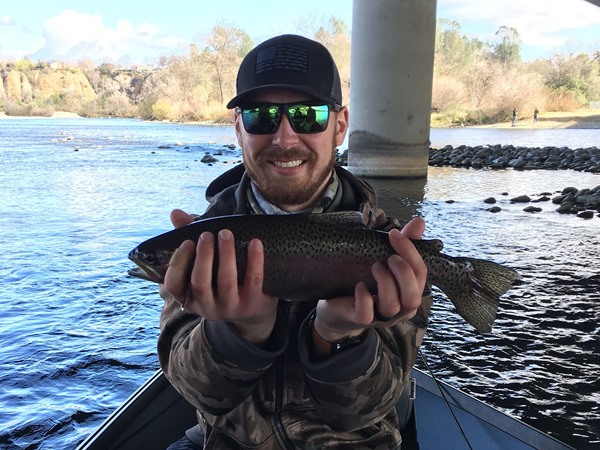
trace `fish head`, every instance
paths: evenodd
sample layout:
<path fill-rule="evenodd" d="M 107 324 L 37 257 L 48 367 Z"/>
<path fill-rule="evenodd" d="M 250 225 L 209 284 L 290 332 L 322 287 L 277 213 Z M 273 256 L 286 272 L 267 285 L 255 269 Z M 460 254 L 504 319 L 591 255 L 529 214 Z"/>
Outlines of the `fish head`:
<path fill-rule="evenodd" d="M 172 251 L 145 250 L 137 247 L 129 252 L 128 258 L 135 263 L 138 267 L 128 271 L 129 275 L 158 283 L 163 283 L 168 264 L 172 255 Z"/>

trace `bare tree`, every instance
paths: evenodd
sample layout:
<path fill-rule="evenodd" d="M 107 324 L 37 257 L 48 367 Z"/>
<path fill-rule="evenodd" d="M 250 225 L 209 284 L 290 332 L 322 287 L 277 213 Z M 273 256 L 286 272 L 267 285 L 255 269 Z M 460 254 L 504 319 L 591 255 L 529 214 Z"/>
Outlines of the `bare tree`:
<path fill-rule="evenodd" d="M 234 26 L 217 25 L 213 29 L 207 40 L 207 44 L 204 50 L 203 55 L 205 59 L 210 65 L 212 69 L 214 77 L 214 81 L 217 89 L 218 101 L 222 103 L 234 92 L 235 74 L 244 56 L 249 52 L 252 47 L 252 41 L 246 32 Z"/>

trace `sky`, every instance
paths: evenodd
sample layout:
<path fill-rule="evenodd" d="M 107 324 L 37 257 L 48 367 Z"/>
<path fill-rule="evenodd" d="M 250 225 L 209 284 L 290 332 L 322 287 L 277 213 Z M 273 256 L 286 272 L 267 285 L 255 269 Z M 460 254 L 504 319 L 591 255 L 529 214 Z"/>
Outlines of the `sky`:
<path fill-rule="evenodd" d="M 120 65 L 155 65 L 160 57 L 187 53 L 190 43 L 201 44 L 215 25 L 234 26 L 246 31 L 256 44 L 274 35 L 285 33 L 307 34 L 307 24 L 324 24 L 331 15 L 344 21 L 351 31 L 352 25 L 352 0 L 304 0 L 300 2 L 275 0 L 211 0 L 207 1 L 171 0 L 153 2 L 145 0 L 0 0 L 0 61 L 21 59 L 25 57 L 34 62 L 55 60 L 76 63 L 83 60 L 90 60 L 96 63 L 108 62 Z M 457 21 L 464 35 L 489 42 L 501 26 L 513 27 L 519 32 L 521 39 L 521 57 L 526 61 L 563 54 L 600 51 L 600 7 L 582 0 L 437 0 L 437 17 Z M 379 0 L 353 0 L 369 2 Z"/>

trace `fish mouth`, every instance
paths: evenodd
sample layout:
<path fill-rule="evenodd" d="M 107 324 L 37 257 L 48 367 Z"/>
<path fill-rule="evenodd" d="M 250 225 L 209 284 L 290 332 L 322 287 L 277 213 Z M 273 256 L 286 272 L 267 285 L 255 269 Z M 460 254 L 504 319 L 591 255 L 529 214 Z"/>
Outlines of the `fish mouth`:
<path fill-rule="evenodd" d="M 126 272 L 131 276 L 145 280 L 157 283 L 162 284 L 164 281 L 162 277 L 156 273 L 152 271 L 148 271 L 139 267 L 134 267 Z"/>
<path fill-rule="evenodd" d="M 140 257 L 137 249 L 134 249 L 129 253 L 128 258 L 135 263 L 138 267 L 128 270 L 128 274 L 135 277 L 161 284 L 165 281 L 163 275 L 152 266 L 143 262 Z"/>

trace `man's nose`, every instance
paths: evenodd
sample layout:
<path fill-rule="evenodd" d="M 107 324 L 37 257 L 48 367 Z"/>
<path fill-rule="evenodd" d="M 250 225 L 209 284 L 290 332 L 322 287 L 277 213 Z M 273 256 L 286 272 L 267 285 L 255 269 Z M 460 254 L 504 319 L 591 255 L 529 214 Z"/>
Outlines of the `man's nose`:
<path fill-rule="evenodd" d="M 273 144 L 277 145 L 282 148 L 288 148 L 294 146 L 299 140 L 297 133 L 293 129 L 290 122 L 288 115 L 284 114 L 281 120 L 281 122 L 276 133 L 274 134 L 273 139 Z"/>

